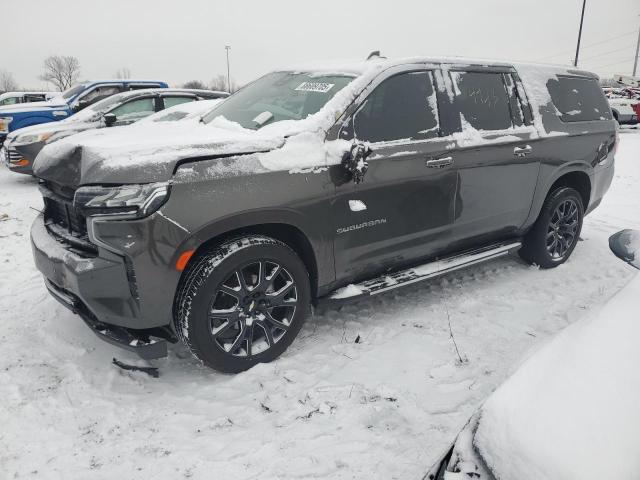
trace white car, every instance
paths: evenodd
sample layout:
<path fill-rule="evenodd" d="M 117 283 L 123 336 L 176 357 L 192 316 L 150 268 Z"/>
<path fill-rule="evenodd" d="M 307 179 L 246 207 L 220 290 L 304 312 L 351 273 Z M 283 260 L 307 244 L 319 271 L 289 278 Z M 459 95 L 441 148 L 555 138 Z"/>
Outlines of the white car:
<path fill-rule="evenodd" d="M 594 315 L 571 325 L 553 338 L 531 357 L 501 386 L 491 395 L 458 436 L 454 444 L 426 476 L 425 480 L 557 480 L 594 479 L 637 480 L 640 476 L 640 376 L 637 371 L 640 360 L 640 319 L 638 312 L 640 293 L 640 274 Z M 615 255 L 640 270 L 640 231 L 625 230 L 611 237 L 610 246 Z"/>
<path fill-rule="evenodd" d="M 6 106 L 27 103 L 46 101 L 61 94 L 61 92 L 25 91 L 20 92 L 7 92 L 0 95 L 0 106 Z"/>
<path fill-rule="evenodd" d="M 604 90 L 612 110 L 613 115 L 619 124 L 631 124 L 633 125 L 638 123 L 638 117 L 636 109 L 634 106 L 640 104 L 640 95 L 635 89 L 627 88 L 613 88 Z"/>

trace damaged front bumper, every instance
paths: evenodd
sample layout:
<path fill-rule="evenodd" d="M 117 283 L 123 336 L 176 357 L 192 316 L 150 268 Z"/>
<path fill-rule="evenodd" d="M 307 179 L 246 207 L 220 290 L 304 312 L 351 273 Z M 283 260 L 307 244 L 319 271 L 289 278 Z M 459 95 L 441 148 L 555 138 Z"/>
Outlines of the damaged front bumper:
<path fill-rule="evenodd" d="M 169 322 L 155 319 L 141 307 L 139 298 L 135 298 L 132 291 L 125 258 L 110 252 L 100 251 L 99 255 L 87 256 L 79 253 L 50 232 L 41 213 L 34 222 L 31 231 L 31 241 L 35 265 L 43 275 L 48 290 L 56 300 L 80 316 L 96 335 L 107 342 L 135 353 L 145 359 L 164 357 L 167 353 L 167 341 L 176 341 L 175 337 L 168 326 Z M 169 298 L 167 307 L 170 313 L 172 300 Z"/>
<path fill-rule="evenodd" d="M 101 339 L 111 344 L 130 351 L 145 359 L 152 359 L 165 357 L 167 354 L 167 342 L 163 339 L 157 339 L 148 334 L 118 326 L 106 324 L 98 321 L 78 297 L 58 286 L 49 280 L 45 278 L 45 284 L 50 294 L 63 305 L 82 318 L 86 325 Z"/>

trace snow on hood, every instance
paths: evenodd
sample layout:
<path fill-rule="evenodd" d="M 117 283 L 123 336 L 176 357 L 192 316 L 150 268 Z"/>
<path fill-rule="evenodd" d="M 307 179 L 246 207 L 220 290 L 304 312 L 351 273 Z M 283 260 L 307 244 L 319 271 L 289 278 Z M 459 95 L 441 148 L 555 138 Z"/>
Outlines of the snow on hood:
<path fill-rule="evenodd" d="M 121 182 L 125 183 L 163 181 L 170 180 L 179 160 L 207 157 L 224 156 L 263 152 L 258 158 L 266 170 L 297 170 L 339 163 L 349 146 L 348 142 L 341 140 L 325 142 L 326 133 L 384 64 L 372 61 L 366 74 L 357 77 L 335 95 L 319 112 L 302 120 L 287 120 L 270 124 L 258 130 L 246 129 L 219 116 L 208 124 L 189 122 L 172 122 L 140 123 L 129 126 L 100 129 L 74 135 L 45 146 L 34 162 L 34 172 L 37 176 L 70 184 Z"/>
<path fill-rule="evenodd" d="M 526 480 L 552 479 L 556 480 L 637 479 L 640 475 L 640 378 L 638 374 L 640 325 L 637 313 L 640 302 L 640 276 L 636 276 L 627 287 L 620 292 L 596 314 L 565 329 L 525 362 L 516 373 L 494 392 L 484 405 L 474 442 L 486 462 L 498 478 Z"/>
<path fill-rule="evenodd" d="M 51 122 L 25 127 L 10 133 L 7 137 L 7 141 L 11 142 L 12 141 L 23 135 L 28 135 L 52 132 L 57 133 L 79 131 L 90 128 L 95 128 L 101 123 L 98 121 L 74 121 L 73 116 L 67 120 L 63 120 L 58 122 Z"/>

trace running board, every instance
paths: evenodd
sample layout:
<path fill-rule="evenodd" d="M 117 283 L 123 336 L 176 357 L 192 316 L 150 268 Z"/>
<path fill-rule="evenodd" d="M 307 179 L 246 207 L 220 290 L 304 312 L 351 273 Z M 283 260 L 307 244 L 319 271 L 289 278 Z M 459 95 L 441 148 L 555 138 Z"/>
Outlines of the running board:
<path fill-rule="evenodd" d="M 393 273 L 388 274 L 335 290 L 324 299 L 328 303 L 336 303 L 357 300 L 379 294 L 407 285 L 415 283 L 442 275 L 463 268 L 507 255 L 521 247 L 521 242 L 513 242 L 496 244 L 449 257 L 442 258 L 416 267 Z"/>

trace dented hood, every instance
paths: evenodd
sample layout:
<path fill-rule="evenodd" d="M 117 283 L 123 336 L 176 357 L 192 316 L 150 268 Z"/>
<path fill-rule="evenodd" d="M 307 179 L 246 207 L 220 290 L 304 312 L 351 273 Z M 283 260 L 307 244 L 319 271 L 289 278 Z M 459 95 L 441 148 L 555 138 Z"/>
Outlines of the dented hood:
<path fill-rule="evenodd" d="M 236 124 L 220 119 L 209 124 L 187 122 L 153 123 L 91 130 L 59 140 L 44 147 L 38 155 L 34 163 L 34 173 L 37 177 L 70 187 L 89 184 L 114 184 L 159 182 L 171 179 L 178 163 L 191 160 L 267 151 L 280 147 L 284 142 L 284 136 L 245 129 Z"/>

